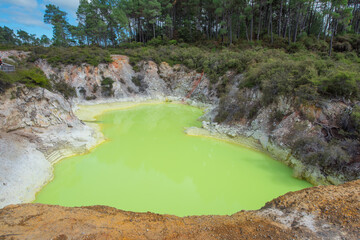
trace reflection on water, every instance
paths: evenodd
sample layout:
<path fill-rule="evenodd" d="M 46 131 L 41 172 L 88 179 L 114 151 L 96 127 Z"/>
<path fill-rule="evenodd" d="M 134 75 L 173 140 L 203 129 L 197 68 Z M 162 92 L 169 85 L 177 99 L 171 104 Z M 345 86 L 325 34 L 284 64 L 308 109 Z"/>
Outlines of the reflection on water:
<path fill-rule="evenodd" d="M 201 126 L 196 119 L 203 113 L 198 109 L 184 105 L 166 104 L 149 106 L 140 106 L 135 108 L 107 113 L 99 117 L 105 135 L 110 141 L 101 145 L 89 154 L 70 158 L 55 165 L 55 178 L 37 196 L 36 202 L 68 206 L 101 205 L 107 205 L 130 211 L 150 211 L 160 213 L 174 214 L 180 216 L 206 214 L 231 214 L 243 209 L 257 209 L 261 207 L 268 201 L 289 191 L 293 191 L 312 186 L 307 182 L 293 178 L 291 169 L 261 153 L 213 139 L 188 136 L 184 134 L 184 127 Z"/>

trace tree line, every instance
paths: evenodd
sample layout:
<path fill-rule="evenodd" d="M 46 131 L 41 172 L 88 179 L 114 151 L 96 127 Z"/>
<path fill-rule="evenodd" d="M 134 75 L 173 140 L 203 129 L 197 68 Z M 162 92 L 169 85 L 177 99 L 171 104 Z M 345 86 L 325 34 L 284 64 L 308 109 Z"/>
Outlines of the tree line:
<path fill-rule="evenodd" d="M 147 42 L 158 37 L 180 40 L 186 42 L 195 42 L 201 40 L 216 40 L 226 44 L 231 44 L 239 40 L 246 40 L 250 42 L 258 40 L 266 40 L 272 43 L 278 38 L 286 39 L 289 44 L 295 42 L 303 35 L 312 36 L 318 39 L 328 40 L 331 46 L 334 36 L 346 33 L 360 34 L 360 0 L 146 0 L 80 0 L 79 6 L 76 13 L 78 22 L 76 26 L 69 24 L 67 18 L 67 13 L 61 10 L 56 6 L 51 4 L 47 5 L 44 17 L 44 22 L 53 26 L 53 35 L 52 44 L 57 46 L 84 45 L 115 46 L 122 42 Z M 30 43 L 37 44 L 42 38 L 37 40 L 33 35 L 24 35 L 17 33 L 21 43 Z"/>
<path fill-rule="evenodd" d="M 39 38 L 34 34 L 30 34 L 23 30 L 17 30 L 16 34 L 13 30 L 5 26 L 3 27 L 0 26 L 0 44 L 9 45 L 20 45 L 41 46 L 48 46 L 51 44 L 51 40 L 45 35 L 43 35 Z"/>

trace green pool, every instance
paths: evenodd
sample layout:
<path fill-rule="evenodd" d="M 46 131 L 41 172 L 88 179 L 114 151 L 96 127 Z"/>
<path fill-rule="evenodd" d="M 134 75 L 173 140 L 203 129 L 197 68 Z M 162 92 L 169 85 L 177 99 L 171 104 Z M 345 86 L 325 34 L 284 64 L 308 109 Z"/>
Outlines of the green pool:
<path fill-rule="evenodd" d="M 156 104 L 109 112 L 98 117 L 104 134 L 109 140 L 99 146 L 87 155 L 72 157 L 55 164 L 54 179 L 37 194 L 36 202 L 41 203 L 69 206 L 106 205 L 125 210 L 142 212 L 149 211 L 159 213 L 174 214 L 178 216 L 212 214 L 231 214 L 241 210 L 250 210 L 260 208 L 268 201 L 290 191 L 294 191 L 312 186 L 307 182 L 293 178 L 291 169 L 266 155 L 246 148 L 209 138 L 186 136 L 183 131 L 186 127 L 202 125 L 196 119 L 202 115 L 202 110 L 184 105 L 170 104 Z"/>

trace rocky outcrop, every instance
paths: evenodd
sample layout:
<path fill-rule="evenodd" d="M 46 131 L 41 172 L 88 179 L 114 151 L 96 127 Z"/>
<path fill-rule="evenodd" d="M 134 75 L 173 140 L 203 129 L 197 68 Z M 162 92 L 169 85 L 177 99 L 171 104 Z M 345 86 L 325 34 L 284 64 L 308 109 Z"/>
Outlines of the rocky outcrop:
<path fill-rule="evenodd" d="M 17 61 L 26 59 L 30 54 L 30 52 L 19 51 L 15 50 L 8 50 L 6 51 L 0 51 L 0 58 L 1 58 L 7 62 L 8 62 L 12 63 Z"/>
<path fill-rule="evenodd" d="M 5 239 L 137 239 L 355 239 L 360 239 L 360 185 L 360 180 L 337 186 L 315 187 L 295 192 L 291 192 L 268 203 L 262 209 L 255 211 L 242 211 L 229 216 L 193 216 L 180 218 L 175 216 L 150 213 L 138 213 L 122 211 L 114 208 L 102 206 L 80 207 L 71 208 L 67 207 L 32 204 L 12 205 L 0 210 L 0 238 Z"/>
<path fill-rule="evenodd" d="M 0 96 L 0 166 L 0 208 L 9 204 L 29 202 L 35 199 L 35 193 L 41 189 L 46 183 L 52 179 L 53 173 L 52 164 L 62 158 L 76 154 L 83 153 L 101 141 L 101 136 L 97 136 L 95 132 L 89 127 L 82 123 L 73 113 L 70 103 L 60 95 L 41 88 L 30 89 L 21 85 L 15 87 L 7 90 L 4 94 Z"/>
<path fill-rule="evenodd" d="M 86 64 L 79 66 L 68 65 L 55 68 L 50 65 L 44 60 L 37 60 L 36 65 L 43 70 L 47 77 L 53 81 L 58 82 L 64 82 L 76 89 L 77 97 L 81 100 L 122 99 L 138 97 L 155 99 L 161 97 L 171 96 L 181 98 L 185 97 L 191 89 L 195 80 L 199 78 L 200 74 L 195 71 L 191 71 L 181 65 L 169 66 L 166 62 L 159 65 L 152 61 L 143 61 L 138 63 L 136 68 L 139 72 L 135 72 L 133 67 L 130 65 L 128 56 L 116 55 L 112 55 L 113 62 L 110 64 L 100 64 L 96 67 Z M 193 94 L 193 99 L 203 102 L 211 102 L 216 101 L 217 97 L 214 91 L 210 91 L 210 81 L 205 76 Z M 113 81 L 112 86 L 108 86 L 111 91 L 105 91 L 106 86 L 103 84 L 105 79 L 110 79 Z"/>
<path fill-rule="evenodd" d="M 207 130 L 210 135 L 214 136 L 219 135 L 228 136 L 229 140 L 238 142 L 237 138 L 251 138 L 257 141 L 263 151 L 270 153 L 274 158 L 283 162 L 294 169 L 294 176 L 305 179 L 315 185 L 338 184 L 360 178 L 360 145 L 357 139 L 342 136 L 341 133 L 354 105 L 341 99 L 324 99 L 313 105 L 301 105 L 295 97 L 274 96 L 275 101 L 270 104 L 263 104 L 263 95 L 258 88 L 238 88 L 239 83 L 243 80 L 236 75 L 232 80 L 232 89 L 222 97 L 220 104 L 211 111 L 203 116 L 203 128 Z M 197 134 L 193 129 L 191 134 Z"/>

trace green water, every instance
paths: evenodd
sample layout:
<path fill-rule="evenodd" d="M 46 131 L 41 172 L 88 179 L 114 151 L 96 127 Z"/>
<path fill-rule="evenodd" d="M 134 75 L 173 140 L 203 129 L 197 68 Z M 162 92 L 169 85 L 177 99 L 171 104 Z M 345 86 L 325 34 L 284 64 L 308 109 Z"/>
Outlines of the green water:
<path fill-rule="evenodd" d="M 89 154 L 66 159 L 55 165 L 54 180 L 41 190 L 37 195 L 36 202 L 41 203 L 69 206 L 106 205 L 125 210 L 142 212 L 149 211 L 159 213 L 175 214 L 179 216 L 207 214 L 231 214 L 243 209 L 248 210 L 260 208 L 268 201 L 287 192 L 310 187 L 309 183 L 293 178 L 291 169 L 261 153 L 229 143 L 208 138 L 188 136 L 184 134 L 185 127 L 200 126 L 200 122 L 195 120 L 203 114 L 199 109 L 183 105 L 166 104 L 148 106 L 141 106 L 125 110 L 109 112 L 97 118 L 102 124 L 103 133 L 109 140 L 95 149 Z"/>

